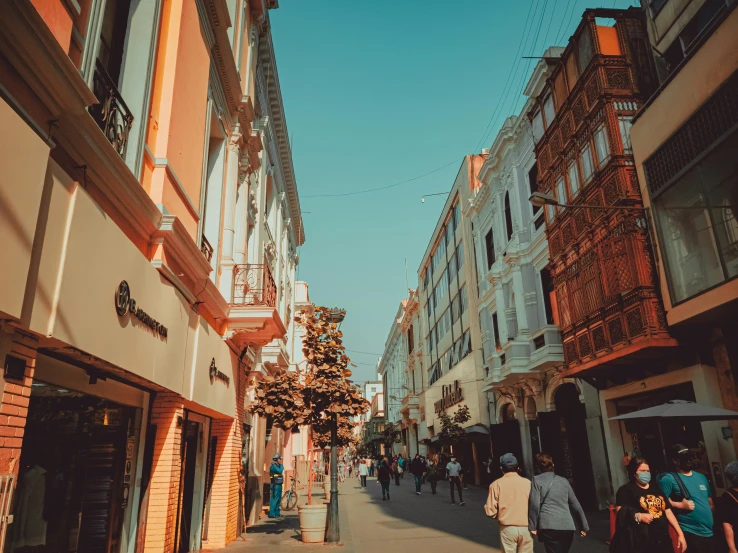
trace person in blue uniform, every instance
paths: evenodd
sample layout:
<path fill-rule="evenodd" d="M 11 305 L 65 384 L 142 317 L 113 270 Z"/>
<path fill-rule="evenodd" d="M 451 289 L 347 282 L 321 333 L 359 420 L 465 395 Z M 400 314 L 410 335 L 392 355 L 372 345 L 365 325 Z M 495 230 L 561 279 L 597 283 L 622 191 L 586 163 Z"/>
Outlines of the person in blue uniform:
<path fill-rule="evenodd" d="M 277 454 L 273 456 L 273 462 L 270 467 L 270 509 L 268 515 L 269 518 L 276 518 L 281 517 L 280 507 L 284 477 L 284 467 L 282 464 L 282 459 L 280 455 Z"/>

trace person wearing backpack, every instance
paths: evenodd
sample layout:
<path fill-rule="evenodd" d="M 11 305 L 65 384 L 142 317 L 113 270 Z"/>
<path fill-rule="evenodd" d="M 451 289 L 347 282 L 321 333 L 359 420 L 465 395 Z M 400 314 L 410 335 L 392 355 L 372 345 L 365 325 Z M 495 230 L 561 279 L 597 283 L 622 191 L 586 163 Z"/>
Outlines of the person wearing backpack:
<path fill-rule="evenodd" d="M 531 533 L 537 536 L 538 540 L 544 544 L 546 553 L 568 553 L 572 545 L 577 527 L 583 537 L 590 529 L 584 512 L 568 480 L 555 474 L 552 456 L 541 451 L 535 455 L 536 467 L 539 473 L 533 480 L 528 505 L 528 527 Z M 577 521 L 573 518 L 572 513 L 576 515 Z"/>
<path fill-rule="evenodd" d="M 720 524 L 723 531 L 728 553 L 738 553 L 738 543 L 735 535 L 738 530 L 738 461 L 732 461 L 725 467 L 724 472 L 727 482 L 730 487 L 718 500 L 716 506 L 716 519 Z"/>
<path fill-rule="evenodd" d="M 675 513 L 677 519 L 686 539 L 687 549 L 692 553 L 713 553 L 713 512 L 714 506 L 709 482 L 703 474 L 692 470 L 692 457 L 689 449 L 681 444 L 677 444 L 671 448 L 671 457 L 677 472 L 664 473 L 659 479 L 659 484 Z"/>

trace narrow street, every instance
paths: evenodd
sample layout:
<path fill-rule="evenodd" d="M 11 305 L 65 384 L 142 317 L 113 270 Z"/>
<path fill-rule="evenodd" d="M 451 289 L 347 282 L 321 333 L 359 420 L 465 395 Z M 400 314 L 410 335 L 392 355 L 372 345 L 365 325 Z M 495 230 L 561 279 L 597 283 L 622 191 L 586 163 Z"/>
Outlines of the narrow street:
<path fill-rule="evenodd" d="M 425 553 L 442 553 L 457 551 L 468 553 L 499 552 L 499 535 L 496 522 L 486 516 L 483 507 L 487 492 L 479 487 L 464 490 L 465 506 L 450 505 L 447 482 L 440 482 L 435 496 L 430 493 L 430 485 L 424 484 L 422 496 L 415 495 L 412 478 L 406 477 L 398 487 L 392 484 L 390 501 L 382 501 L 380 487 L 375 480 L 369 479 L 367 490 L 362 490 L 354 478 L 340 485 L 342 553 L 396 553 L 421 550 Z M 300 540 L 297 512 L 284 513 L 284 520 L 277 522 L 264 518 L 260 523 L 249 529 L 246 539 L 234 542 L 220 552 L 225 553 L 279 553 L 324 550 L 324 545 L 303 545 Z M 576 540 L 571 553 L 603 553 L 609 550 L 604 541 L 607 535 L 607 513 L 599 513 L 589 522 L 592 527 L 591 537 Z M 543 547 L 537 543 L 536 552 L 543 552 Z M 322 501 L 322 492 L 316 498 Z"/>

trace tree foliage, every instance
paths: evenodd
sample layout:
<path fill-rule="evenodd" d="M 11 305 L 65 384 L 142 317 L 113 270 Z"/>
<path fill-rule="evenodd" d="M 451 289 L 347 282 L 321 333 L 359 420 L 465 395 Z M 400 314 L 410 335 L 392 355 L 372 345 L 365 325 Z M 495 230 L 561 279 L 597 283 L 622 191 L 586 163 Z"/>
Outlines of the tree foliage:
<path fill-rule="evenodd" d="M 386 425 L 380 436 L 385 449 L 386 454 L 391 454 L 393 446 L 393 444 L 400 442 L 400 437 L 401 433 L 392 426 Z"/>
<path fill-rule="evenodd" d="M 296 426 L 308 425 L 316 434 L 329 423 L 331 414 L 336 414 L 340 418 L 366 413 L 371 406 L 362 396 L 360 387 L 351 383 L 348 379 L 352 374 L 348 367 L 350 360 L 342 343 L 342 334 L 335 323 L 330 322 L 329 309 L 317 306 L 312 313 L 301 311 L 294 320 L 304 327 L 303 352 L 307 361 L 307 369 L 302 373 L 282 371 L 274 377 L 268 376 L 256 385 L 255 399 L 249 407 L 250 412 L 262 416 L 271 416 L 276 426 L 286 430 Z"/>
<path fill-rule="evenodd" d="M 355 428 L 357 424 L 353 422 L 348 418 L 343 416 L 339 416 L 338 420 L 337 447 L 357 446 L 358 439 L 355 434 Z M 319 447 L 324 448 L 329 446 L 331 442 L 331 419 L 326 417 L 318 424 L 312 426 L 312 435 L 313 443 Z"/>
<path fill-rule="evenodd" d="M 439 439 L 448 442 L 453 445 L 457 444 L 464 440 L 467 435 L 462 425 L 470 420 L 471 416 L 468 406 L 464 404 L 457 409 L 455 413 L 451 416 L 444 412 L 440 415 L 441 430 L 439 434 Z"/>

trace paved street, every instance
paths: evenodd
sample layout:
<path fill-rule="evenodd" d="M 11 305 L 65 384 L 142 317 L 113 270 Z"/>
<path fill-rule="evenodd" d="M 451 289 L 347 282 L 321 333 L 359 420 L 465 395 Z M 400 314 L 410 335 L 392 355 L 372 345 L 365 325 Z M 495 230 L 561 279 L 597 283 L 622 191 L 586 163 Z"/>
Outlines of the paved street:
<path fill-rule="evenodd" d="M 342 551 L 346 553 L 394 553 L 416 551 L 427 553 L 443 553 L 453 551 L 468 553 L 499 552 L 499 536 L 496 522 L 486 517 L 483 507 L 487 492 L 480 488 L 464 490 L 466 506 L 450 505 L 447 482 L 440 482 L 437 495 L 431 495 L 429 485 L 424 485 L 424 494 L 415 496 L 412 478 L 406 477 L 398 488 L 393 484 L 391 490 L 392 500 L 387 502 L 382 501 L 379 484 L 370 479 L 367 490 L 362 490 L 354 479 L 340 485 Z M 279 553 L 325 549 L 325 546 L 308 546 L 300 544 L 299 525 L 296 511 L 288 514 L 282 522 L 266 520 L 251 528 L 246 539 L 232 543 L 222 553 Z M 600 512 L 590 521 L 593 527 L 592 537 L 576 540 L 571 553 L 605 553 L 608 549 L 603 540 L 607 534 L 607 517 Z M 543 547 L 537 543 L 536 552 L 543 552 Z"/>

